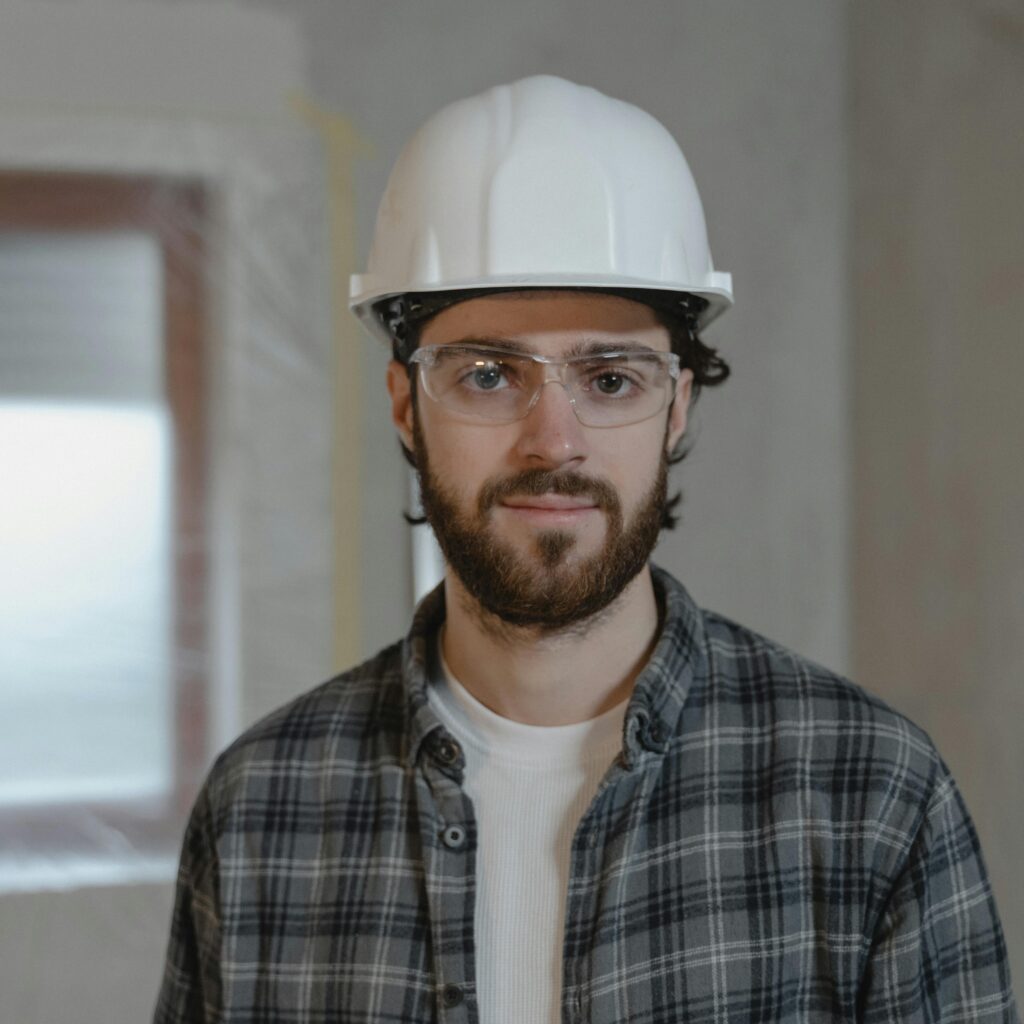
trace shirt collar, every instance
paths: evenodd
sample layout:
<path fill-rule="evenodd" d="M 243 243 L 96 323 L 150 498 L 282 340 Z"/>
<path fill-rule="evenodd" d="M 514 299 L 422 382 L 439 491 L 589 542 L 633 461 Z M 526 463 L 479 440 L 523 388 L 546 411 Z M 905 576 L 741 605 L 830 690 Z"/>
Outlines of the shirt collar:
<path fill-rule="evenodd" d="M 662 618 L 660 633 L 649 661 L 638 677 L 625 717 L 622 757 L 624 766 L 630 770 L 647 756 L 663 754 L 676 732 L 685 701 L 693 686 L 707 678 L 707 658 L 701 612 L 683 586 L 671 574 L 651 564 L 652 579 Z M 440 742 L 442 725 L 428 700 L 431 647 L 435 634 L 446 616 L 443 582 L 422 599 L 416 610 L 411 627 L 402 647 L 402 658 L 407 742 L 405 757 L 408 766 L 415 764 L 424 745 Z"/>

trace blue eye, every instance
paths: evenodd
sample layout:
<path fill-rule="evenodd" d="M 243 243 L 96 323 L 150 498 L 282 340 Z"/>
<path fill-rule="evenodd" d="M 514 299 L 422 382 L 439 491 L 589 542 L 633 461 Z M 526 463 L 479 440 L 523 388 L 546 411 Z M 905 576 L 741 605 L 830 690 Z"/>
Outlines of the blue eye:
<path fill-rule="evenodd" d="M 474 368 L 472 374 L 472 379 L 474 384 L 482 390 L 495 390 L 501 383 L 503 375 L 503 369 L 497 364 L 488 364 Z"/>

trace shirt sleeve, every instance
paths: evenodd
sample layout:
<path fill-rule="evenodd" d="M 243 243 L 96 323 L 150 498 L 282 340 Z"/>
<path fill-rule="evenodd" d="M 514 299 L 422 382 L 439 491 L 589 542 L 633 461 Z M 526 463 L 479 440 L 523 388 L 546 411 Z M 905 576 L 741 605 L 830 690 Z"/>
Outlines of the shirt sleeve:
<path fill-rule="evenodd" d="M 184 838 L 178 875 L 165 968 L 152 1024 L 216 1024 L 222 1019 L 220 974 L 221 924 L 216 846 L 207 795 L 204 790 L 194 807 Z"/>
<path fill-rule="evenodd" d="M 955 783 L 944 767 L 906 864 L 895 885 L 871 947 L 866 970 L 862 1019 L 867 1024 L 878 1022 L 965 1024 L 1021 1024 L 1010 984 L 1007 950 L 973 823 Z"/>

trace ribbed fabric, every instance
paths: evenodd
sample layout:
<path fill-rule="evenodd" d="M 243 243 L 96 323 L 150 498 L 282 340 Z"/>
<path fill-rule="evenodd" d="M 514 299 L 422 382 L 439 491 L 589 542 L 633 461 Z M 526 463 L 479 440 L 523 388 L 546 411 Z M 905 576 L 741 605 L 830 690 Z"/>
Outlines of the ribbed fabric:
<path fill-rule="evenodd" d="M 465 789 L 473 803 L 478 824 L 477 895 L 474 918 L 477 959 L 477 987 L 481 1024 L 557 1024 L 561 1019 L 562 946 L 572 841 L 578 822 L 590 804 L 610 764 L 621 749 L 626 700 L 595 719 L 574 725 L 549 727 L 524 725 L 499 716 L 480 703 L 451 675 L 438 645 L 440 670 L 428 695 L 434 710 L 464 748 L 466 761 Z"/>

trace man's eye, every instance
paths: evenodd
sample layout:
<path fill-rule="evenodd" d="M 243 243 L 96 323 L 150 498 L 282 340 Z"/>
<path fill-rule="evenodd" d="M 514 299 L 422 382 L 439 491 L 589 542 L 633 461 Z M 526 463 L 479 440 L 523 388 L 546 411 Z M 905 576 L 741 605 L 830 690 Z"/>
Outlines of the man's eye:
<path fill-rule="evenodd" d="M 633 374 L 618 370 L 604 370 L 593 375 L 588 386 L 590 391 L 598 396 L 622 398 L 636 394 L 643 389 L 642 385 Z"/>
<path fill-rule="evenodd" d="M 505 375 L 502 367 L 497 364 L 486 364 L 475 367 L 469 375 L 470 383 L 481 390 L 495 390 L 500 386 Z"/>
<path fill-rule="evenodd" d="M 457 383 L 462 387 L 477 392 L 492 392 L 509 388 L 515 386 L 517 376 L 515 367 L 508 365 L 505 361 L 493 359 L 475 359 L 464 364 L 458 372 Z"/>
<path fill-rule="evenodd" d="M 629 381 L 620 374 L 610 372 L 599 375 L 596 379 L 594 386 L 596 390 L 603 394 L 610 395 L 618 394 L 628 388 Z"/>

